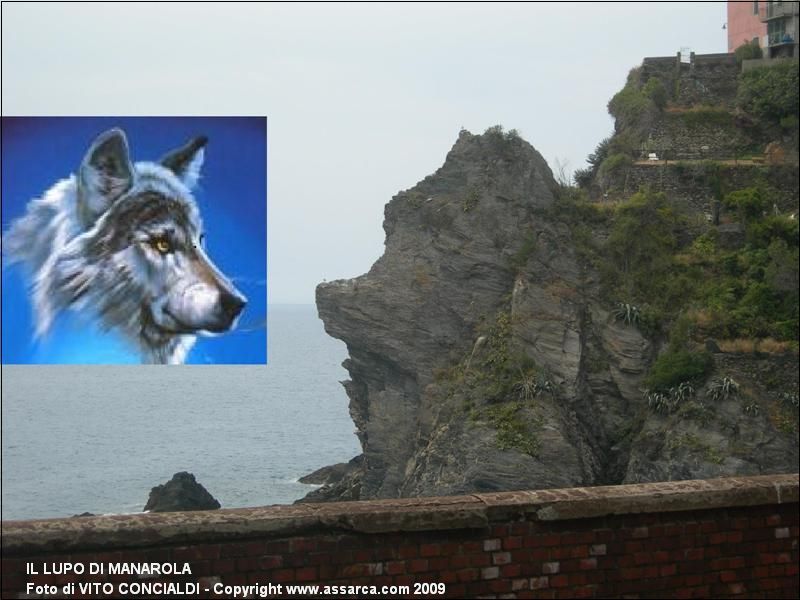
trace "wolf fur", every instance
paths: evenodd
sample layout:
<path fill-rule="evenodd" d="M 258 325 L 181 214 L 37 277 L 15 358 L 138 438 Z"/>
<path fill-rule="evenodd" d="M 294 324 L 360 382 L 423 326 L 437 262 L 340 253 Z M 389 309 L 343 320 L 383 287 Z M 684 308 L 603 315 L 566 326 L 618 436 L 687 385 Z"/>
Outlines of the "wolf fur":
<path fill-rule="evenodd" d="M 191 191 L 198 181 L 207 138 L 196 138 L 156 162 L 131 162 L 125 132 L 115 128 L 100 135 L 91 145 L 76 174 L 56 183 L 41 197 L 29 202 L 26 214 L 13 222 L 3 240 L 3 251 L 8 263 L 21 262 L 29 268 L 32 279 L 31 295 L 35 314 L 35 336 L 46 334 L 60 310 L 72 309 L 92 314 L 104 329 L 115 329 L 139 348 L 144 363 L 183 363 L 198 334 L 219 333 L 232 329 L 247 300 L 217 268 L 203 250 L 203 225 Z"/>

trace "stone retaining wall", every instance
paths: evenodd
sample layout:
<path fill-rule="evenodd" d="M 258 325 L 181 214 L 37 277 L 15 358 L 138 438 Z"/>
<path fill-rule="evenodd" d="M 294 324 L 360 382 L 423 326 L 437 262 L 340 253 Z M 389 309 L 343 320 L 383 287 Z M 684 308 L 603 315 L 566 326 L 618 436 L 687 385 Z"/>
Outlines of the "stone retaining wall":
<path fill-rule="evenodd" d="M 669 200 L 694 211 L 711 214 L 715 195 L 766 183 L 773 191 L 772 197 L 782 213 L 797 211 L 800 191 L 800 173 L 796 165 L 721 164 L 717 166 L 703 161 L 679 161 L 666 164 L 634 164 L 618 174 L 609 185 L 609 198 L 615 200 L 628 198 L 644 186 L 649 186 L 652 190 L 666 193 Z M 716 177 L 713 171 L 718 168 Z"/>
<path fill-rule="evenodd" d="M 695 105 L 732 106 L 736 96 L 737 80 L 740 68 L 734 55 L 725 53 L 696 55 L 691 53 L 689 62 L 681 62 L 679 53 L 673 57 L 649 57 L 644 59 L 642 65 L 642 81 L 646 82 L 651 76 L 660 79 L 668 93 L 672 104 L 676 106 L 690 107 Z"/>
<path fill-rule="evenodd" d="M 753 138 L 752 131 L 735 126 L 732 116 L 722 122 L 718 119 L 714 121 L 703 122 L 702 117 L 693 121 L 688 120 L 691 114 L 665 112 L 651 127 L 646 145 L 649 150 L 657 153 L 659 157 L 667 157 L 674 160 L 689 159 L 693 160 L 728 159 L 749 154 L 762 154 L 767 142 Z"/>

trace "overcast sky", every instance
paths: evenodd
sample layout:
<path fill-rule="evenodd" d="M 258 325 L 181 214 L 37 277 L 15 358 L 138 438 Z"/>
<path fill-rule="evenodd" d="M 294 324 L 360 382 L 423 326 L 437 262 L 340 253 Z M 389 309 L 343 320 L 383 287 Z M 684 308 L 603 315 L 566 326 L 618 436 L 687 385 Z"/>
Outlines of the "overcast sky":
<path fill-rule="evenodd" d="M 383 251 L 383 206 L 394 194 L 413 185 L 440 166 L 462 127 L 478 133 L 495 124 L 517 129 L 555 167 L 556 158 L 571 170 L 584 166 L 585 156 L 613 129 L 605 104 L 643 57 L 673 55 L 684 46 L 701 53 L 726 51 L 726 2 L 656 3 L 599 3 L 571 3 L 434 5 L 208 4 L 2 4 L 2 106 L 4 115 L 265 115 L 269 117 L 269 296 L 272 303 L 311 303 L 317 282 L 358 275 L 366 271 Z"/>

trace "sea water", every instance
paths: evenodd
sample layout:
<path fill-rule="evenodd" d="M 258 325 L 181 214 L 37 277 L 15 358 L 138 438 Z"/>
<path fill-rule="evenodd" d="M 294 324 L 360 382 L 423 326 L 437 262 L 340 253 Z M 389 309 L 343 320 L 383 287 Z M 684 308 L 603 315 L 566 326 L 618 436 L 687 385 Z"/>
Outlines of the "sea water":
<path fill-rule="evenodd" d="M 70 516 L 86 511 L 97 514 L 133 513 L 143 510 L 151 488 L 170 479 L 176 471 L 189 471 L 226 508 L 291 503 L 314 488 L 297 482 L 298 478 L 324 465 L 346 461 L 360 452 L 347 406 L 348 400 L 339 381 L 348 377 L 340 362 L 347 356 L 344 344 L 326 335 L 313 305 L 274 305 L 268 310 L 269 365 L 261 366 L 2 366 L 2 516 L 3 520 Z"/>

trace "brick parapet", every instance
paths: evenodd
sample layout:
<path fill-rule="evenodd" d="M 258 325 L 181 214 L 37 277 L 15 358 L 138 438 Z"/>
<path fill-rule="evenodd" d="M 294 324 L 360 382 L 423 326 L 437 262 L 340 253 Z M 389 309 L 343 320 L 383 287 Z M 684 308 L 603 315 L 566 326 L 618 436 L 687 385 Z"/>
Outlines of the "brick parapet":
<path fill-rule="evenodd" d="M 42 574 L 43 564 L 67 562 L 185 562 L 191 566 L 191 575 L 161 576 L 164 581 L 198 583 L 201 596 L 213 596 L 213 585 L 298 584 L 403 586 L 421 582 L 446 584 L 446 597 L 604 597 L 625 595 L 671 597 L 756 595 L 787 598 L 798 592 L 798 474 L 571 489 L 510 492 L 439 498 L 406 499 L 191 512 L 3 522 L 3 598 L 20 597 L 27 583 L 62 585 L 70 581 L 120 582 L 121 575 Z M 40 574 L 25 575 L 29 562 Z"/>

